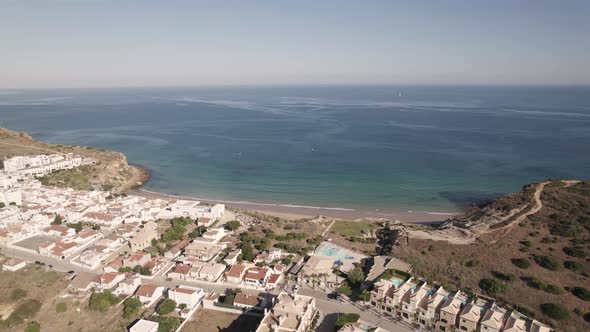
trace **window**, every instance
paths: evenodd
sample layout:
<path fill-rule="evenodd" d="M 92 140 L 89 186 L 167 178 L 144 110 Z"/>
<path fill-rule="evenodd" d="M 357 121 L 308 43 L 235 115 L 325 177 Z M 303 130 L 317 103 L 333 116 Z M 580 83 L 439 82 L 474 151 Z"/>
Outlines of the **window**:
<path fill-rule="evenodd" d="M 468 330 L 467 327 L 463 326 L 459 327 L 461 328 L 461 330 L 467 331 Z"/>
<path fill-rule="evenodd" d="M 441 323 L 442 322 L 446 324 L 449 322 L 445 319 L 441 319 Z"/>

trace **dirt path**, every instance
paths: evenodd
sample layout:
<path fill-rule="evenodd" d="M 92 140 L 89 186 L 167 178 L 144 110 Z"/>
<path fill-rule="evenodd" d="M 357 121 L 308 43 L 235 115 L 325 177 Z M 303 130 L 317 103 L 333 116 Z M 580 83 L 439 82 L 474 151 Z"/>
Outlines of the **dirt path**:
<path fill-rule="evenodd" d="M 534 198 L 535 206 L 528 212 L 524 214 L 516 219 L 511 223 L 507 226 L 511 226 L 519 223 L 529 216 L 536 213 L 542 209 L 543 205 L 543 204 L 541 200 L 541 195 L 544 189 L 544 188 L 547 184 L 553 182 L 551 181 L 547 181 L 539 184 L 537 187 L 533 197 Z"/>
<path fill-rule="evenodd" d="M 542 209 L 543 205 L 541 198 L 542 193 L 546 185 L 554 181 L 546 181 L 538 184 L 538 185 L 533 196 L 534 203 L 534 207 L 529 211 L 525 213 L 508 224 L 500 228 L 494 230 L 494 232 L 498 232 L 498 236 L 492 241 L 487 244 L 492 244 L 496 243 L 506 236 L 509 233 L 513 226 L 518 224 L 524 220 L 531 215 L 535 214 Z"/>

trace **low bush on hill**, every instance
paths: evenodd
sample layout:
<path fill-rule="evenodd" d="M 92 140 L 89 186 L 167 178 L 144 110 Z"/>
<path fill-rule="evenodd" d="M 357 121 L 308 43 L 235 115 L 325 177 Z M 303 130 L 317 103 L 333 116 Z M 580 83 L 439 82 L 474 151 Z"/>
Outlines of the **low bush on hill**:
<path fill-rule="evenodd" d="M 550 318 L 557 320 L 565 320 L 570 318 L 570 315 L 568 310 L 562 304 L 556 303 L 545 303 L 540 306 L 543 313 Z"/>
<path fill-rule="evenodd" d="M 528 259 L 524 258 L 516 258 L 511 260 L 514 265 L 522 269 L 526 269 L 530 267 L 530 262 Z"/>
<path fill-rule="evenodd" d="M 587 251 L 581 246 L 573 246 L 571 247 L 566 247 L 562 250 L 569 256 L 579 258 L 586 258 L 588 255 Z"/>
<path fill-rule="evenodd" d="M 570 270 L 575 271 L 579 271 L 582 267 L 582 265 L 580 263 L 572 261 L 568 261 L 564 262 L 564 267 Z"/>
<path fill-rule="evenodd" d="M 500 282 L 496 280 L 487 278 L 483 278 L 485 279 L 481 279 L 479 283 L 479 287 L 484 291 L 491 296 L 496 296 L 504 292 L 505 290 L 505 285 Z"/>
<path fill-rule="evenodd" d="M 498 271 L 493 271 L 492 274 L 498 279 L 503 280 L 501 281 L 511 282 L 515 280 L 516 278 L 517 277 L 513 274 L 500 272 Z"/>
<path fill-rule="evenodd" d="M 536 263 L 542 267 L 552 271 L 556 271 L 560 270 L 561 266 L 559 262 L 554 258 L 550 256 L 534 256 L 534 259 Z"/>
<path fill-rule="evenodd" d="M 587 289 L 583 287 L 574 287 L 572 290 L 572 294 L 573 294 L 577 297 L 585 301 L 590 301 L 590 291 Z"/>

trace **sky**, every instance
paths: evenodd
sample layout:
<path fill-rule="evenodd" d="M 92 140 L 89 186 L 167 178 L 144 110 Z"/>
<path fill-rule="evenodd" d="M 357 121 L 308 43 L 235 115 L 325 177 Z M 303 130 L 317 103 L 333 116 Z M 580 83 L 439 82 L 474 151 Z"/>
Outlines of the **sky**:
<path fill-rule="evenodd" d="M 590 85 L 590 1 L 506 0 L 441 0 L 433 1 L 357 0 L 194 1 L 0 0 L 0 89 L 81 87 L 318 84 L 541 85 Z"/>

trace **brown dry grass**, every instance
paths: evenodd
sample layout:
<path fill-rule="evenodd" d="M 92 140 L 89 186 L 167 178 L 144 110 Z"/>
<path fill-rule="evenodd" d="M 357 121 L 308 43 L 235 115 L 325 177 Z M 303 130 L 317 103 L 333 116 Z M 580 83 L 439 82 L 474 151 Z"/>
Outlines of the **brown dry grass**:
<path fill-rule="evenodd" d="M 573 331 L 589 330 L 590 324 L 573 312 L 577 307 L 585 313 L 590 311 L 589 304 L 573 295 L 563 288 L 578 286 L 590 288 L 590 264 L 584 259 L 567 256 L 562 249 L 571 245 L 572 238 L 561 237 L 550 234 L 548 219 L 554 213 L 566 215 L 572 211 L 580 211 L 580 206 L 590 202 L 590 197 L 577 197 L 578 203 L 568 206 L 574 198 L 567 192 L 557 192 L 564 189 L 553 187 L 542 197 L 544 205 L 543 209 L 519 225 L 514 227 L 499 241 L 490 245 L 499 234 L 489 233 L 475 243 L 467 245 L 456 245 L 441 241 L 411 239 L 408 248 L 397 247 L 392 255 L 406 259 L 413 264 L 416 275 L 423 276 L 432 281 L 436 281 L 481 293 L 478 284 L 482 278 L 493 278 L 493 270 L 516 275 L 516 280 L 505 283 L 507 289 L 499 296 L 499 300 L 509 304 L 523 306 L 533 311 L 537 319 L 551 323 L 560 330 Z M 571 319 L 566 321 L 550 321 L 540 310 L 540 304 L 549 302 L 561 303 L 570 310 Z M 557 295 L 529 287 L 523 278 L 533 277 L 547 284 L 558 286 L 563 290 L 563 294 Z M 560 271 L 551 271 L 536 264 L 533 259 L 534 255 L 551 256 L 561 263 Z M 528 269 L 521 269 L 512 264 L 512 258 L 528 258 L 531 264 Z M 581 271 L 574 272 L 563 267 L 564 261 L 574 261 L 582 265 Z M 587 242 L 584 246 L 588 249 L 588 233 L 586 229 L 575 236 Z M 520 242 L 525 240 L 530 241 L 530 247 L 527 252 L 520 250 L 526 246 Z M 478 261 L 480 265 L 472 267 L 465 266 L 468 261 Z M 543 238 L 556 239 L 554 243 L 541 243 Z M 589 209 L 581 212 L 588 213 Z"/>
<path fill-rule="evenodd" d="M 188 322 L 183 328 L 181 332 L 190 332 L 194 331 L 205 332 L 244 332 L 255 331 L 261 319 L 253 316 L 241 315 L 212 310 L 205 310 L 199 309 L 194 315 L 191 321 Z"/>
<path fill-rule="evenodd" d="M 2 303 L 4 307 L 21 302 L 25 299 L 35 299 L 42 303 L 41 310 L 30 319 L 39 322 L 43 331 L 126 331 L 125 323 L 121 318 L 121 307 L 113 307 L 109 312 L 103 313 L 91 311 L 87 308 L 88 302 L 87 296 L 81 297 L 61 297 L 66 294 L 66 288 L 69 282 L 65 274 L 52 271 L 47 271 L 43 268 L 29 264 L 25 269 L 15 272 L 0 271 L 0 298 L 5 299 Z M 25 297 L 16 301 L 9 300 L 12 289 L 23 289 L 28 293 Z M 67 304 L 67 311 L 60 313 L 56 313 L 56 306 L 59 302 Z M 2 331 L 23 331 L 25 324 L 20 324 Z"/>

